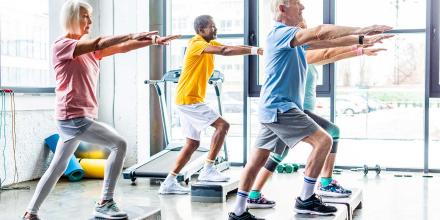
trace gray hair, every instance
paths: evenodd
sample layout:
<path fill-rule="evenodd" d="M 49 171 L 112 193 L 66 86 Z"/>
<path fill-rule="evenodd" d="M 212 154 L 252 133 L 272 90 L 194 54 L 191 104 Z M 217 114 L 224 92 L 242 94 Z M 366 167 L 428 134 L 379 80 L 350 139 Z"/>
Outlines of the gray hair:
<path fill-rule="evenodd" d="M 205 28 L 209 25 L 210 21 L 214 20 L 213 19 L 213 17 L 209 15 L 201 15 L 197 17 L 196 18 L 194 21 L 194 29 L 197 34 L 199 34 L 199 30 Z"/>
<path fill-rule="evenodd" d="M 281 5 L 290 6 L 290 0 L 272 0 L 271 5 L 271 10 L 272 12 L 274 17 L 273 17 L 275 21 L 279 20 L 280 19 L 280 15 L 279 6 Z"/>
<path fill-rule="evenodd" d="M 81 0 L 67 0 L 63 5 L 61 9 L 60 18 L 60 23 L 62 28 L 65 32 L 66 33 L 79 34 L 80 32 L 79 28 L 80 29 L 79 25 L 80 21 L 80 8 L 86 9 L 90 15 L 93 11 L 93 10 L 92 6 L 88 3 Z"/>

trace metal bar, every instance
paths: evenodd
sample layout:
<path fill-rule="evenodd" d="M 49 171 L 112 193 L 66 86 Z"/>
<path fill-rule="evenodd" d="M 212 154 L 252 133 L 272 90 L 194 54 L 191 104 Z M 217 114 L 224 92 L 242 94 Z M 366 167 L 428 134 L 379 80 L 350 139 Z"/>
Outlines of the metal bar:
<path fill-rule="evenodd" d="M 431 68 L 432 63 L 436 63 L 438 66 L 438 62 L 431 62 L 433 61 L 431 52 L 433 49 L 438 51 L 438 46 L 431 48 L 431 44 L 434 37 L 435 38 L 432 27 L 432 22 L 436 16 L 434 12 L 433 14 L 432 7 L 434 6 L 432 1 L 427 1 L 426 10 L 426 30 L 428 30 L 426 36 L 426 41 L 425 76 L 425 86 L 424 109 L 424 168 L 423 172 L 428 174 L 429 170 L 429 112 L 430 106 L 429 104 L 430 100 L 429 98 L 430 94 L 430 90 L 431 84 L 430 85 L 431 77 L 431 73 L 435 69 Z"/>

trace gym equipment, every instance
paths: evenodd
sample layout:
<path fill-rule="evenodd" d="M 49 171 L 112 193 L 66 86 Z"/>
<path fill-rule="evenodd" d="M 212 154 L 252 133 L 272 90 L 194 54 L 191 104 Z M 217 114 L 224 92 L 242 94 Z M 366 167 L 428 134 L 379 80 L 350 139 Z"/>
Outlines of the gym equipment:
<path fill-rule="evenodd" d="M 181 73 L 181 69 L 168 71 L 161 80 L 147 80 L 143 83 L 154 86 L 156 92 L 159 98 L 164 137 L 165 141 L 165 145 L 163 150 L 149 158 L 148 160 L 137 164 L 126 169 L 123 173 L 124 179 L 130 179 L 134 185 L 137 177 L 151 178 L 165 178 L 173 167 L 176 159 L 184 144 L 169 143 L 171 139 L 170 134 L 169 121 L 167 111 L 168 113 L 165 97 L 162 92 L 166 87 L 168 83 L 177 83 Z M 190 177 L 202 168 L 209 149 L 201 147 L 199 147 L 193 154 L 190 160 L 176 177 L 178 181 L 184 181 L 188 184 Z M 222 115 L 222 108 L 220 90 L 219 85 L 224 81 L 224 77 L 222 73 L 216 70 L 215 70 L 208 83 L 214 86 L 218 104 L 219 114 Z M 216 160 L 216 168 L 220 171 L 230 168 L 229 167 L 226 141 L 223 146 L 224 155 L 219 155 Z"/>
<path fill-rule="evenodd" d="M 81 180 L 84 176 L 84 171 L 74 155 L 72 155 L 69 162 L 66 170 L 63 174 L 68 177 L 69 181 L 75 182 Z M 59 135 L 58 134 L 54 134 L 45 139 L 45 143 L 52 152 L 55 152 L 57 144 L 59 139 Z"/>
<path fill-rule="evenodd" d="M 342 173 L 342 169 L 334 169 L 333 172 L 333 174 L 340 175 Z"/>
<path fill-rule="evenodd" d="M 88 159 L 80 158 L 82 159 L 78 159 L 79 164 L 83 167 L 84 172 L 84 176 L 87 178 L 91 178 L 102 179 L 104 178 L 104 173 L 106 161 L 106 159 Z"/>
<path fill-rule="evenodd" d="M 296 163 L 290 164 L 285 163 L 283 164 L 281 163 L 277 165 L 276 170 L 279 173 L 290 173 L 297 172 L 300 166 L 298 165 L 300 164 L 294 164 Z"/>
<path fill-rule="evenodd" d="M 356 189 L 352 189 L 352 195 L 349 197 L 342 198 L 330 197 L 321 197 L 323 202 L 326 203 L 330 203 L 331 205 L 336 204 L 342 204 L 346 206 L 348 212 L 348 216 L 347 220 L 352 220 L 353 218 L 353 212 L 357 209 L 362 209 L 363 197 L 362 189 L 358 189 L 354 188 Z"/>
<path fill-rule="evenodd" d="M 75 152 L 75 156 L 78 158 L 98 159 L 107 159 L 111 152 L 109 149 L 104 146 L 93 144 L 86 142 L 80 142 L 79 146 Z"/>
<path fill-rule="evenodd" d="M 378 165 L 377 165 L 374 167 L 369 167 L 366 165 L 365 165 L 361 168 L 354 168 L 349 170 L 357 172 L 358 171 L 363 171 L 364 175 L 367 175 L 369 171 L 376 171 L 376 174 L 379 175 L 382 170 L 385 170 L 385 168 L 382 168 Z"/>
<path fill-rule="evenodd" d="M 281 164 L 278 164 L 276 168 L 276 171 L 279 173 L 283 173 L 285 168 L 285 165 Z"/>
<path fill-rule="evenodd" d="M 379 175 L 381 171 L 381 167 L 378 165 L 377 165 L 374 167 L 369 167 L 366 165 L 364 165 L 363 168 L 364 175 L 367 175 L 369 171 L 375 171 L 377 175 Z"/>
<path fill-rule="evenodd" d="M 228 194 L 235 193 L 237 192 L 239 181 L 239 179 L 232 179 L 227 182 L 202 182 L 202 181 L 191 184 L 191 202 L 218 203 L 225 202 L 227 198 Z"/>
<path fill-rule="evenodd" d="M 160 208 L 156 208 L 144 206 L 134 205 L 126 205 L 122 204 L 121 209 L 125 211 L 129 217 L 122 220 L 134 219 L 132 220 L 158 220 L 162 219 L 161 216 L 161 210 Z M 102 218 L 92 216 L 92 217 L 88 218 L 88 220 L 109 220 L 106 218 Z"/>

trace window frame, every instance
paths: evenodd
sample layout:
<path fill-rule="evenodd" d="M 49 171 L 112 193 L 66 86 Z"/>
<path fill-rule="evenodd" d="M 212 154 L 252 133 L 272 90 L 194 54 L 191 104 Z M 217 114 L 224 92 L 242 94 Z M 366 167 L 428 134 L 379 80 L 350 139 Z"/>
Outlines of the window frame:
<path fill-rule="evenodd" d="M 439 10 L 440 5 L 438 0 L 427 1 L 427 22 L 427 38 L 427 62 L 430 62 L 426 66 L 428 70 L 429 74 L 429 98 L 440 98 L 440 86 L 439 57 L 439 52 L 440 48 L 439 41 L 439 36 L 438 32 L 439 28 L 439 21 L 440 17 L 438 13 L 438 8 Z"/>

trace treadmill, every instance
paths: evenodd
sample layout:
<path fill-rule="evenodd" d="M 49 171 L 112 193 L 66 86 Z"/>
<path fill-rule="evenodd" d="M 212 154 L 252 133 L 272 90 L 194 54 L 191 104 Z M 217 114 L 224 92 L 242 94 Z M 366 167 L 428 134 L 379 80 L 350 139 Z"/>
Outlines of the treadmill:
<path fill-rule="evenodd" d="M 166 88 L 167 83 L 177 83 L 181 73 L 181 69 L 168 71 L 161 80 L 145 80 L 143 83 L 154 86 L 156 92 L 159 98 L 164 136 L 165 145 L 163 150 L 157 153 L 144 162 L 131 166 L 123 171 L 123 178 L 131 180 L 134 186 L 136 178 L 143 178 L 164 179 L 173 167 L 180 151 L 183 147 L 183 143 L 170 143 L 171 138 L 170 135 L 169 120 L 167 112 L 168 108 L 166 103 L 165 96 L 162 91 Z M 205 148 L 200 146 L 193 154 L 191 158 L 177 176 L 177 181 L 181 182 L 184 181 L 188 184 L 191 177 L 200 170 L 202 169 L 209 150 L 209 148 Z M 224 80 L 223 74 L 215 69 L 208 83 L 214 87 L 218 105 L 219 114 L 222 115 L 221 95 L 219 86 Z M 225 140 L 223 147 L 224 155 L 218 155 L 215 163 L 218 170 L 222 171 L 229 168 L 228 156 L 226 142 Z"/>

